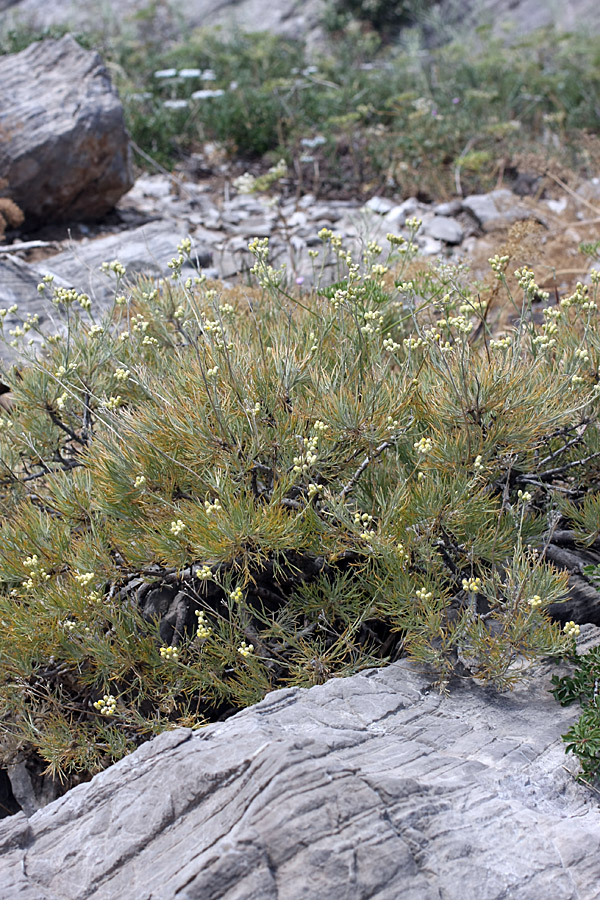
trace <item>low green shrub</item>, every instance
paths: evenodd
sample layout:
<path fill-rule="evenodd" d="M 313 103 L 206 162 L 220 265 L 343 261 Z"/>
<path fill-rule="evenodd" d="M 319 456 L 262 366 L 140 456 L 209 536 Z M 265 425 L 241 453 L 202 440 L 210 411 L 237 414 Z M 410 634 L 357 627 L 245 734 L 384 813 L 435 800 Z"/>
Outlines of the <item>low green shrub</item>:
<path fill-rule="evenodd" d="M 416 194 L 437 199 L 456 190 L 457 171 L 465 194 L 491 189 L 519 154 L 535 153 L 541 173 L 552 158 L 592 176 L 600 151 L 592 136 L 596 128 L 595 98 L 600 88 L 597 63 L 600 51 L 598 39 L 543 33 L 523 38 L 511 47 L 485 32 L 428 52 L 395 46 L 380 51 L 369 35 L 345 32 L 324 56 L 308 61 L 301 45 L 269 35 L 233 35 L 226 39 L 217 32 L 198 31 L 137 69 L 125 54 L 118 57 L 117 80 L 135 142 L 169 166 L 206 141 L 220 141 L 234 157 L 249 159 L 271 154 L 268 161 L 284 156 L 301 184 L 313 190 L 317 165 L 316 189 L 358 195 L 365 190 Z M 157 78 L 155 73 L 174 70 L 173 78 Z"/>
<path fill-rule="evenodd" d="M 4 762 L 35 753 L 66 783 L 95 773 L 165 728 L 202 725 L 254 702 L 279 685 L 310 685 L 406 655 L 431 668 L 440 685 L 459 675 L 506 687 L 519 677 L 522 659 L 572 650 L 572 630 L 551 622 L 544 609 L 566 595 L 566 575 L 545 562 L 541 551 L 561 494 L 576 502 L 597 490 L 597 376 L 600 348 L 596 305 L 597 277 L 591 292 L 581 286 L 558 307 L 549 306 L 541 328 L 531 319 L 531 299 L 543 297 L 530 270 L 518 270 L 519 298 L 510 294 L 504 274 L 506 257 L 491 264 L 519 319 L 505 336 L 492 334 L 492 316 L 464 271 L 444 265 L 423 275 L 411 265 L 412 243 L 391 235 L 387 252 L 371 241 L 362 260 L 354 260 L 326 228 L 314 260 L 317 288 L 302 294 L 269 264 L 267 240 L 252 241 L 258 287 L 224 288 L 180 273 L 192 249 L 186 240 L 172 262 L 173 280 L 129 287 L 118 261 L 104 267 L 116 279 L 114 308 L 98 319 L 88 296 L 42 283 L 65 329 L 45 336 L 42 352 L 2 376 L 13 392 L 14 407 L 0 417 L 0 711 Z M 5 338 L 25 350 L 39 326 L 33 318 Z M 338 259 L 338 282 L 318 286 L 326 254 Z"/>

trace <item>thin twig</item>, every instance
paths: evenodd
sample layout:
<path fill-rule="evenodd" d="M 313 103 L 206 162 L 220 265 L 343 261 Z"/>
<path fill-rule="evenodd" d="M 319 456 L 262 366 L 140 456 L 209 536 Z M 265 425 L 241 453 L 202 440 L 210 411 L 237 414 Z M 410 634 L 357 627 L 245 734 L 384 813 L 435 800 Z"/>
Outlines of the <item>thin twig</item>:
<path fill-rule="evenodd" d="M 542 466 L 548 463 L 571 447 L 577 445 L 581 441 L 584 432 L 572 439 L 565 444 L 546 456 L 544 459 L 539 462 L 539 466 Z M 585 429 L 589 423 L 585 423 Z"/>
<path fill-rule="evenodd" d="M 542 472 L 538 472 L 535 476 L 519 475 L 514 480 L 518 482 L 527 481 L 531 482 L 532 478 L 535 478 L 544 481 L 551 480 L 552 477 L 562 474 L 571 468 L 583 465 L 600 456 L 600 452 L 595 452 L 584 458 L 566 463 L 564 465 Z"/>
<path fill-rule="evenodd" d="M 347 495 L 351 491 L 358 481 L 360 477 L 370 463 L 372 461 L 377 458 L 380 454 L 393 445 L 393 443 L 389 441 L 383 441 L 370 456 L 367 456 L 347 483 L 342 489 L 338 498 L 343 501 Z"/>
<path fill-rule="evenodd" d="M 86 441 L 81 438 L 77 433 L 63 422 L 56 414 L 48 404 L 46 410 L 52 421 L 56 426 L 60 428 L 73 440 L 83 446 L 86 446 Z"/>
<path fill-rule="evenodd" d="M 522 484 L 532 485 L 543 489 L 548 490 L 548 485 L 538 480 L 533 476 L 528 476 L 524 475 L 522 476 L 518 476 L 515 480 Z M 564 494 L 574 496 L 578 495 L 581 491 L 566 488 L 555 485 L 551 485 L 551 490 L 563 493 Z"/>
<path fill-rule="evenodd" d="M 63 460 L 63 465 L 58 468 L 54 468 L 44 467 L 41 472 L 34 473 L 21 477 L 11 474 L 11 478 L 0 482 L 0 486 L 6 486 L 10 484 L 18 483 L 23 484 L 27 482 L 39 479 L 49 475 L 67 471 L 77 467 L 81 467 L 83 463 L 72 460 Z"/>
<path fill-rule="evenodd" d="M 0 254 L 5 255 L 9 255 L 15 252 L 27 251 L 34 249 L 51 247 L 53 248 L 57 247 L 59 242 L 51 241 L 32 240 L 32 241 L 17 242 L 12 244 L 0 244 Z"/>
<path fill-rule="evenodd" d="M 600 209 L 592 204 L 579 194 L 576 192 L 557 176 L 548 171 L 545 174 L 559 185 L 564 190 L 577 200 L 582 203 L 594 212 L 596 215 L 600 214 Z"/>

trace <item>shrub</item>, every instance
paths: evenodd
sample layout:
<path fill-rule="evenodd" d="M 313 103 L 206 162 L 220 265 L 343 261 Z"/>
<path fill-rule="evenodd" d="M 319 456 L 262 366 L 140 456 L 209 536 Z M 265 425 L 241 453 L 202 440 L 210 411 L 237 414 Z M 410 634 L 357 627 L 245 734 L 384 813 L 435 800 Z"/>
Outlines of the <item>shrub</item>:
<path fill-rule="evenodd" d="M 541 329 L 530 319 L 531 300 L 542 296 L 530 270 L 519 269 L 518 323 L 506 337 L 491 336 L 491 318 L 463 272 L 447 266 L 408 279 L 412 243 L 390 235 L 389 254 L 372 242 L 359 266 L 325 228 L 322 253 L 339 259 L 338 283 L 300 295 L 269 265 L 267 240 L 251 242 L 259 287 L 231 289 L 178 276 L 192 246 L 185 240 L 172 263 L 174 281 L 127 286 L 118 261 L 105 266 L 116 279 L 115 305 L 105 318 L 95 318 L 88 295 L 53 287 L 49 277 L 41 286 L 64 316 L 64 331 L 46 336 L 43 353 L 3 376 L 15 395 L 12 411 L 0 417 L 1 496 L 0 555 L 0 697 L 4 761 L 35 752 L 67 783 L 98 771 L 159 731 L 181 725 L 197 727 L 254 702 L 280 685 L 310 685 L 406 655 L 432 668 L 442 685 L 458 674 L 506 688 L 520 675 L 520 659 L 569 651 L 573 639 L 548 619 L 545 607 L 566 595 L 566 575 L 545 562 L 541 551 L 559 490 L 576 499 L 593 490 L 598 443 L 596 374 L 600 349 L 594 294 L 581 287 L 559 307 L 549 307 Z M 26 342 L 38 323 L 32 319 L 5 336 L 12 343 Z M 501 288 L 508 259 L 492 260 Z"/>

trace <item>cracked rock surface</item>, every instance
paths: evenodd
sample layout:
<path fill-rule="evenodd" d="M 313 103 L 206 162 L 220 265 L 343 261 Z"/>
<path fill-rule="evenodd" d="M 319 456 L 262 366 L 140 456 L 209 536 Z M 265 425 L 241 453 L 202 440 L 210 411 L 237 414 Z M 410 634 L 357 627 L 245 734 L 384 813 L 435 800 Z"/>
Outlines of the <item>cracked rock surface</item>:
<path fill-rule="evenodd" d="M 311 688 L 276 691 L 255 706 L 201 731 L 170 731 L 28 818 L 20 812 L 0 824 L 0 897 L 28 900 L 243 900 L 302 900 L 327 897 L 333 900 L 496 900 L 513 897 L 523 900 L 594 900 L 600 896 L 600 809 L 597 797 L 567 772 L 561 735 L 578 716 L 578 708 L 560 708 L 549 692 L 551 667 L 535 665 L 512 693 L 496 694 L 469 681 L 453 684 L 448 696 L 441 694 L 424 674 L 405 662 Z M 579 642 L 596 643 L 600 629 L 587 625 Z"/>

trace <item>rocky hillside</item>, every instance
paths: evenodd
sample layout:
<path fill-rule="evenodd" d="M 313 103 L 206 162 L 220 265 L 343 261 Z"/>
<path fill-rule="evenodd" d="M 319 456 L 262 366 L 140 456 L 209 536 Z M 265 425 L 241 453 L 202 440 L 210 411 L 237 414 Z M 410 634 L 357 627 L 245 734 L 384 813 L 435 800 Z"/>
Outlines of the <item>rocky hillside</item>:
<path fill-rule="evenodd" d="M 267 30 L 290 37 L 318 37 L 324 14 L 328 5 L 327 0 L 281 0 L 275 4 L 264 0 L 188 0 L 184 3 L 156 3 L 158 13 L 167 19 L 180 18 L 193 27 L 235 24 L 247 30 Z M 517 26 L 520 34 L 551 24 L 563 29 L 600 30 L 600 5 L 594 0 L 573 0 L 557 3 L 532 0 L 469 0 L 465 3 L 454 0 L 441 0 L 425 18 L 457 28 L 491 23 L 498 31 L 511 24 Z M 84 29 L 113 24 L 148 10 L 147 0 L 105 0 L 101 13 L 95 5 L 55 0 L 42 4 L 37 0 L 0 0 L 0 23 L 19 22 L 40 28 L 69 23 Z"/>

